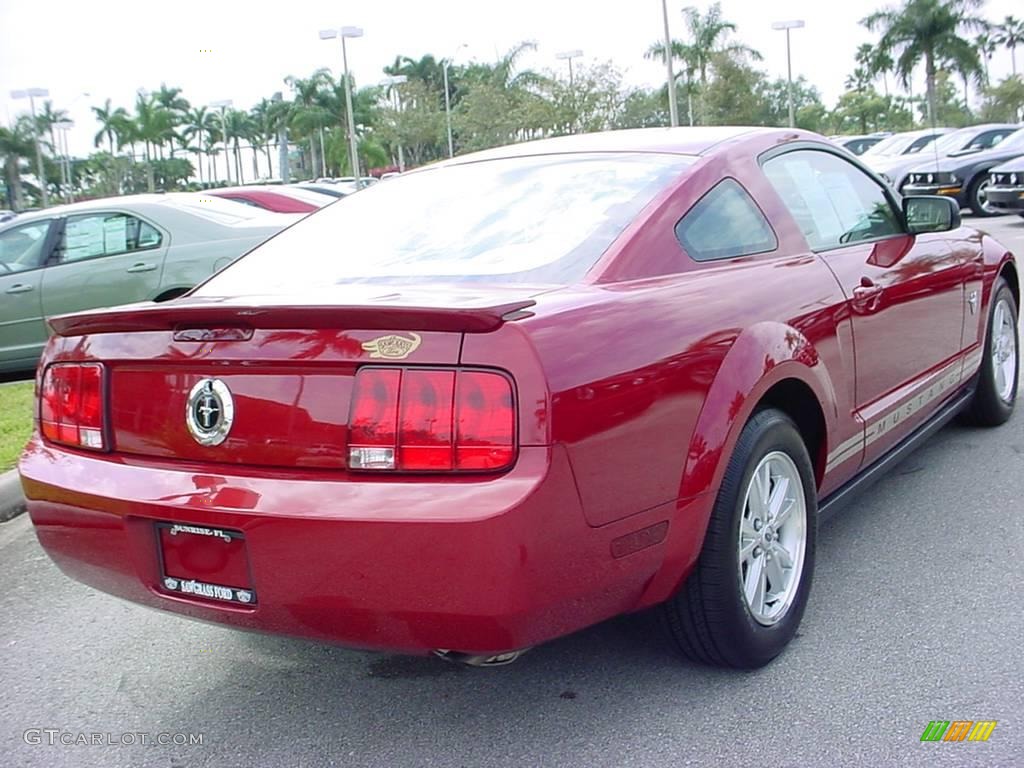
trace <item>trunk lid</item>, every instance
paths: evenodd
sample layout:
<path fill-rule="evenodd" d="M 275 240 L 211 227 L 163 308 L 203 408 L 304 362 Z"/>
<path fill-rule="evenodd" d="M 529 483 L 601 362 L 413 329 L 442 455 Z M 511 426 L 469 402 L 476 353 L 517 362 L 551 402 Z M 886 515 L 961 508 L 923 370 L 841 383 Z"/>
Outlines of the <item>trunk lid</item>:
<path fill-rule="evenodd" d="M 463 333 L 493 331 L 509 319 L 522 316 L 535 301 L 523 290 L 432 292 L 404 290 L 386 293 L 380 291 L 359 303 L 352 293 L 256 299 L 189 299 L 95 311 L 50 319 L 55 332 L 63 336 L 84 336 L 83 344 L 108 367 L 108 419 L 114 452 L 170 460 L 286 468 L 337 469 L 346 467 L 347 423 L 356 369 L 365 364 L 453 367 L 459 363 Z M 194 409 L 206 406 L 218 412 L 208 418 L 216 423 L 231 409 L 231 425 L 222 442 L 206 445 L 194 426 L 203 416 Z M 223 385 L 216 400 L 202 399 L 210 392 L 212 379 Z"/>

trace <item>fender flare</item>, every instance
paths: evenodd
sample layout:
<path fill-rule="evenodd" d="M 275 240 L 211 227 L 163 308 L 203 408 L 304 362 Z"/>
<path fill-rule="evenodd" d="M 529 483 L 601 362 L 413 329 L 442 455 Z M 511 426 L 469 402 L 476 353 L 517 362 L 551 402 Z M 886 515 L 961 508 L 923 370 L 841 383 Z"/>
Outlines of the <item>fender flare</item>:
<path fill-rule="evenodd" d="M 825 419 L 825 441 L 835 428 L 838 414 L 836 393 L 832 378 L 816 348 L 800 330 L 780 322 L 761 322 L 743 331 L 728 351 L 707 393 L 691 439 L 680 487 L 679 498 L 686 499 L 718 488 L 740 432 L 765 394 L 775 385 L 787 379 L 795 379 L 808 387 L 816 397 Z"/>

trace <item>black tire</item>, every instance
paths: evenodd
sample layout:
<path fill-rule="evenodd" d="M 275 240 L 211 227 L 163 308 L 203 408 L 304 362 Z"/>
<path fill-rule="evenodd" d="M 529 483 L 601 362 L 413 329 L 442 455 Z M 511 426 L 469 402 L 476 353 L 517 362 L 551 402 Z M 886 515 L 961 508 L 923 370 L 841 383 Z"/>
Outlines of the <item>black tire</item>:
<path fill-rule="evenodd" d="M 983 355 L 974 396 L 962 415 L 961 421 L 969 425 L 991 427 L 1000 425 L 1006 422 L 1012 414 L 1015 406 L 1019 375 L 1019 364 L 1015 367 L 1013 384 L 1009 401 L 1003 399 L 999 393 L 992 361 L 993 356 L 992 339 L 995 310 L 1000 301 L 1009 307 L 1012 317 L 1015 355 L 1019 355 L 1018 310 L 1014 297 L 1005 279 L 999 276 L 994 286 L 992 298 L 990 303 L 983 346 Z"/>
<path fill-rule="evenodd" d="M 981 190 L 982 186 L 988 182 L 988 174 L 986 172 L 979 175 L 969 188 L 967 199 L 969 205 L 975 216 L 982 217 L 990 217 L 1000 215 L 996 212 L 990 211 L 986 211 L 980 199 Z"/>
<path fill-rule="evenodd" d="M 728 465 L 712 511 L 702 550 L 695 568 L 676 594 L 663 607 L 668 630 L 684 656 L 701 663 L 745 669 L 763 667 L 779 654 L 795 635 L 805 609 L 811 585 L 814 565 L 817 521 L 817 501 L 813 470 L 807 449 L 795 424 L 787 415 L 775 408 L 757 411 L 744 427 Z M 803 568 L 788 608 L 777 622 L 767 626 L 755 619 L 742 592 L 739 546 L 740 523 L 745 507 L 747 491 L 755 470 L 764 457 L 778 451 L 789 457 L 799 474 L 805 503 L 804 548 Z"/>

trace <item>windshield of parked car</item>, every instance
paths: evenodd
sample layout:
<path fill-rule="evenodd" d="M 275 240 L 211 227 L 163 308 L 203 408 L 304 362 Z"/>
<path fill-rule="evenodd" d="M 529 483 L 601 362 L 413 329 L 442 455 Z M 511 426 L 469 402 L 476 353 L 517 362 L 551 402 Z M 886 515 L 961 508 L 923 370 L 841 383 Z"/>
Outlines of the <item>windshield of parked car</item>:
<path fill-rule="evenodd" d="M 934 144 L 934 150 L 941 156 L 966 148 L 970 143 L 979 133 L 976 128 L 965 128 L 957 130 L 938 139 Z"/>
<path fill-rule="evenodd" d="M 863 155 L 877 156 L 881 155 L 888 156 L 892 156 L 902 154 L 917 137 L 916 136 L 894 135 L 884 139 L 871 147 Z"/>
<path fill-rule="evenodd" d="M 1018 130 L 1004 139 L 998 144 L 998 148 L 1001 150 L 1007 149 L 1012 150 L 1024 148 L 1024 130 Z"/>
<path fill-rule="evenodd" d="M 473 281 L 564 284 L 581 279 L 624 228 L 653 197 L 693 162 L 693 157 L 648 153 L 592 153 L 498 159 L 434 168 L 396 178 L 357 193 L 317 212 L 259 247 L 201 287 L 195 296 L 285 293 L 312 286 L 373 281 Z"/>

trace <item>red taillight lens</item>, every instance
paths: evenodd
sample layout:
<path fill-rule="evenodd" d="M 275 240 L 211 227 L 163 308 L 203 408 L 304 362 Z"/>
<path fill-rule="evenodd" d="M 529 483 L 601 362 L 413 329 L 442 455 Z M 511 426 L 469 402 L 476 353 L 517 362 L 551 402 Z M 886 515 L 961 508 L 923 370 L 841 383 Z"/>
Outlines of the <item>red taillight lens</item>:
<path fill-rule="evenodd" d="M 503 467 L 510 463 L 513 456 L 514 410 L 510 383 L 502 376 L 480 372 L 461 372 L 458 378 L 456 401 L 458 410 L 455 465 L 457 469 L 470 470 L 485 470 Z"/>
<path fill-rule="evenodd" d="M 390 369 L 367 367 L 357 371 L 349 419 L 349 468 L 359 470 L 436 471 L 465 471 L 496 470 L 508 467 L 514 461 L 515 410 L 510 380 L 501 374 L 479 371 L 408 369 Z"/>
<path fill-rule="evenodd" d="M 451 470 L 453 466 L 452 416 L 455 371 L 432 371 L 406 370 L 403 374 L 401 388 L 401 405 L 399 439 L 399 467 L 406 470 Z"/>
<path fill-rule="evenodd" d="M 399 385 L 402 371 L 395 369 L 366 368 L 359 371 L 355 381 L 349 419 L 349 466 L 354 469 L 392 469 L 396 467 L 395 454 L 397 431 Z"/>
<path fill-rule="evenodd" d="M 52 441 L 90 449 L 102 450 L 106 447 L 103 432 L 103 366 L 97 363 L 81 364 L 56 364 L 49 367 L 44 374 L 40 395 L 40 428 L 44 437 Z"/>

